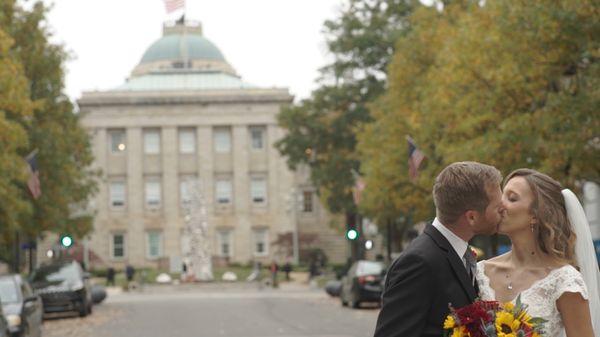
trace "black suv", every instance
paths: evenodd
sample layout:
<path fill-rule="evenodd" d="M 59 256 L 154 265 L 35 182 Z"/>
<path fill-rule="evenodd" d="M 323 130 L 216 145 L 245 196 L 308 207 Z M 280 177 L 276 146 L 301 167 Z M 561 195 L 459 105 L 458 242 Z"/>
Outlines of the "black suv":
<path fill-rule="evenodd" d="M 83 318 L 92 312 L 92 303 L 89 279 L 89 274 L 83 271 L 79 263 L 72 261 L 68 262 L 56 262 L 42 266 L 33 272 L 30 279 L 31 283 L 37 294 L 41 295 L 45 314 L 49 314 L 63 312 L 76 312 Z"/>

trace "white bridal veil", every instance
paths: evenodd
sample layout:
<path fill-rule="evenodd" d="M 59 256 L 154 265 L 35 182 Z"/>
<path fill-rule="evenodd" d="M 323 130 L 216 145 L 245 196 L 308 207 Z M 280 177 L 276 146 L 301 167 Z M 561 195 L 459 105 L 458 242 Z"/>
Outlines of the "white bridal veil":
<path fill-rule="evenodd" d="M 563 189 L 562 193 L 565 200 L 566 209 L 568 218 L 572 226 L 577 238 L 575 248 L 576 259 L 587 288 L 588 288 L 590 311 L 595 334 L 598 336 L 600 331 L 600 272 L 589 224 L 583 209 L 576 195 L 570 189 Z"/>

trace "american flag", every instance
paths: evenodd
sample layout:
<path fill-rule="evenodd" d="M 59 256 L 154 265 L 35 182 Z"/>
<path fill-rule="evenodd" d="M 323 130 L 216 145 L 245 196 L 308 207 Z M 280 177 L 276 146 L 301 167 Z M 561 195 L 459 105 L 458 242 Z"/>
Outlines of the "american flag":
<path fill-rule="evenodd" d="M 29 178 L 27 184 L 28 188 L 32 195 L 35 200 L 40 197 L 42 193 L 41 188 L 39 177 L 39 173 L 37 165 L 37 150 L 35 150 L 24 159 L 27 161 L 29 172 Z"/>
<path fill-rule="evenodd" d="M 185 0 L 164 0 L 165 6 L 167 13 L 171 13 L 177 10 L 185 7 Z"/>
<path fill-rule="evenodd" d="M 422 162 L 425 158 L 425 155 L 417 148 L 415 143 L 413 139 L 409 136 L 407 136 L 408 148 L 408 156 L 409 176 L 412 181 L 416 180 L 418 176 L 418 170 Z"/>

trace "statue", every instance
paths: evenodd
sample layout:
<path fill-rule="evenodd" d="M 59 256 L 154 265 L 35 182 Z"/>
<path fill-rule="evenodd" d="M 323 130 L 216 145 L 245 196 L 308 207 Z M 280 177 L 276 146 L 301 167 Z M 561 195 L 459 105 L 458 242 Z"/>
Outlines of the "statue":
<path fill-rule="evenodd" d="M 203 194 L 203 184 L 197 179 L 189 179 L 185 182 L 185 186 L 189 199 L 184 201 L 185 223 L 184 238 L 187 242 L 187 251 L 184 252 L 185 259 L 189 262 L 186 272 L 191 279 L 198 281 L 212 281 L 214 278 L 212 270 L 212 258 L 209 241 L 208 232 L 208 214 L 206 204 L 206 200 Z"/>

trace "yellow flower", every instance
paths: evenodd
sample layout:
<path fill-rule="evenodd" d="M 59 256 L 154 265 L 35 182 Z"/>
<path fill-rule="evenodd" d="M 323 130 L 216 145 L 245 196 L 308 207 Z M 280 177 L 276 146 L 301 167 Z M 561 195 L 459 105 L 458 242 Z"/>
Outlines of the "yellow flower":
<path fill-rule="evenodd" d="M 453 316 L 449 314 L 444 322 L 444 329 L 450 329 L 454 328 L 456 324 Z"/>
<path fill-rule="evenodd" d="M 461 326 L 454 328 L 451 337 L 469 337 L 469 334 L 466 328 L 467 327 Z"/>
<path fill-rule="evenodd" d="M 514 304 L 511 302 L 507 302 L 503 304 L 503 306 L 504 310 L 512 312 L 513 310 L 514 312 Z"/>
<path fill-rule="evenodd" d="M 498 337 L 516 337 L 517 330 L 520 326 L 521 322 L 515 318 L 512 313 L 502 311 L 497 313 L 495 323 Z"/>

